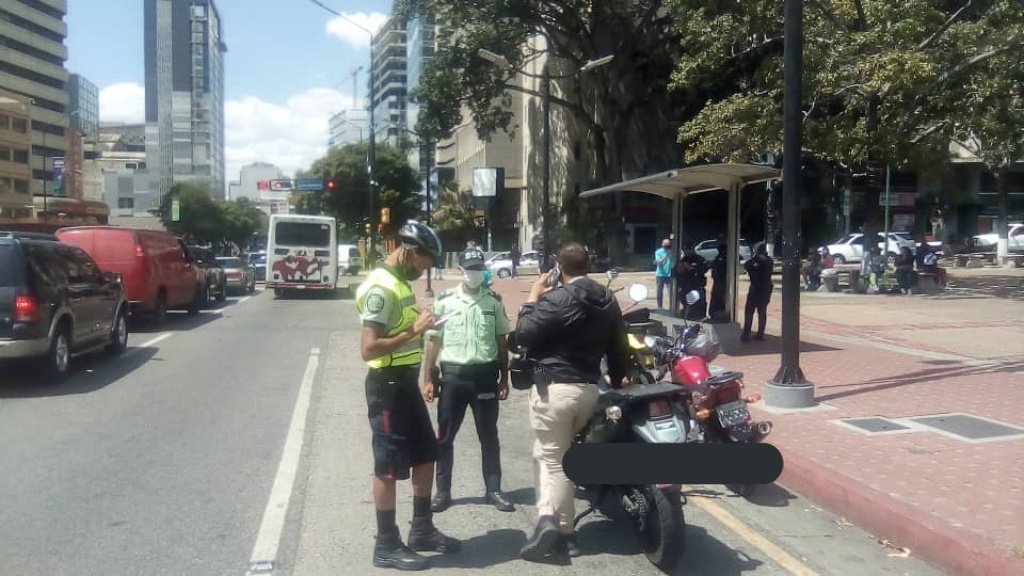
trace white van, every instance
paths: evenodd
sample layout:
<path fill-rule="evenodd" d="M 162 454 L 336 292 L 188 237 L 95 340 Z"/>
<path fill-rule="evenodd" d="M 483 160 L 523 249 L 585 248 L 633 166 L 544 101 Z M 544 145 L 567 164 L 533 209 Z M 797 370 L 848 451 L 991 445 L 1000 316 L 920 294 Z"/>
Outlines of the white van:
<path fill-rule="evenodd" d="M 357 275 L 362 268 L 362 259 L 357 245 L 338 244 L 338 265 L 339 275 L 346 274 Z"/>
<path fill-rule="evenodd" d="M 290 290 L 336 290 L 338 271 L 337 230 L 336 219 L 332 217 L 288 214 L 272 214 L 269 223 L 266 268 L 266 287 L 273 290 L 279 296 Z"/>

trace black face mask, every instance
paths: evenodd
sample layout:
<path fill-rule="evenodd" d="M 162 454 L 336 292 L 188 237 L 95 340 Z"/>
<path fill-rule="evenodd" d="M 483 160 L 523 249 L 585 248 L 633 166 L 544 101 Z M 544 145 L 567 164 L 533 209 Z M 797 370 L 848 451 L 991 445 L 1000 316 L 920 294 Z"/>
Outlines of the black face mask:
<path fill-rule="evenodd" d="M 412 282 L 418 279 L 423 275 L 423 271 L 418 269 L 414 266 L 407 264 L 403 266 L 402 273 L 407 281 Z"/>

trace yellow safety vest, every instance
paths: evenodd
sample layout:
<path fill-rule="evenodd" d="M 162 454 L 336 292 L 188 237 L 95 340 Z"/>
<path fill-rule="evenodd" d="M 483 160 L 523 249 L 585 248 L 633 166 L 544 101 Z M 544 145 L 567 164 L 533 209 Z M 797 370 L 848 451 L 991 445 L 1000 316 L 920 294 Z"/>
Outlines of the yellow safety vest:
<path fill-rule="evenodd" d="M 415 322 L 419 315 L 416 298 L 411 286 L 406 282 L 397 278 L 385 268 L 376 268 L 370 272 L 367 279 L 358 288 L 356 294 L 356 301 L 357 309 L 361 315 L 364 309 L 365 296 L 373 287 L 379 287 L 391 292 L 401 307 L 401 318 L 398 324 L 390 327 L 385 336 L 389 338 L 409 329 Z M 392 366 L 400 366 L 419 365 L 422 361 L 422 337 L 416 337 L 394 352 L 375 358 L 366 363 L 370 368 L 382 368 Z"/>

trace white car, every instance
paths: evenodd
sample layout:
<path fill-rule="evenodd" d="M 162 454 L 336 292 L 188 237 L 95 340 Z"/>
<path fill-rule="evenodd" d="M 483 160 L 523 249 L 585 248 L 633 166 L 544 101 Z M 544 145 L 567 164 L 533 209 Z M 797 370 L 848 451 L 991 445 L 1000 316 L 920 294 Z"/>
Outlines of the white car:
<path fill-rule="evenodd" d="M 718 239 L 710 239 L 698 243 L 695 247 L 695 252 L 706 260 L 710 264 L 718 255 Z M 749 242 L 744 239 L 740 239 L 739 260 L 742 262 L 751 257 L 752 253 Z"/>
<path fill-rule="evenodd" d="M 1019 252 L 1024 251 L 1024 224 L 1020 223 L 1012 223 L 1009 225 L 1008 238 L 1008 252 Z M 998 233 L 988 233 L 974 236 L 974 249 L 978 251 L 996 251 L 998 240 Z"/>
<path fill-rule="evenodd" d="M 862 233 L 847 234 L 835 242 L 827 246 L 830 254 L 834 256 L 836 264 L 860 262 L 863 258 L 864 250 L 864 242 Z M 889 232 L 888 242 L 884 242 L 884 232 L 878 232 L 878 246 L 886 254 L 888 262 L 892 263 L 902 247 L 908 247 L 913 253 L 916 248 L 916 243 L 908 234 L 901 232 Z"/>
<path fill-rule="evenodd" d="M 491 256 L 486 260 L 485 264 L 488 270 L 495 276 L 502 278 L 506 278 L 512 275 L 512 262 L 510 252 L 501 252 Z M 517 274 L 538 274 L 539 258 L 539 252 L 535 251 L 522 252 L 517 269 Z"/>

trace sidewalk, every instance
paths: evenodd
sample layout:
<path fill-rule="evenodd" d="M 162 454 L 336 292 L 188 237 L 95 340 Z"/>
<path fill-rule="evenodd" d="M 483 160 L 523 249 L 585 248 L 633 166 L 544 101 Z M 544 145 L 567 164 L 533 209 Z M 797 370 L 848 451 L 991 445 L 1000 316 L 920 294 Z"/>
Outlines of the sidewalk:
<path fill-rule="evenodd" d="M 816 388 L 817 408 L 801 411 L 776 411 L 756 403 L 753 410 L 776 424 L 769 441 L 783 453 L 786 466 L 778 484 L 805 496 L 889 542 L 954 574 L 989 575 L 1024 574 L 1024 335 L 1024 294 L 1017 283 L 1024 278 L 1024 270 L 970 270 L 950 269 L 951 290 L 937 296 L 860 295 L 822 292 L 801 294 L 801 369 Z M 780 367 L 780 290 L 776 289 L 770 306 L 766 341 L 745 343 L 739 352 L 721 356 L 714 362 L 745 373 L 746 388 L 759 393 Z M 533 277 L 495 280 L 512 321 Z M 616 287 L 639 281 L 651 287 L 651 300 L 645 304 L 653 308 L 653 279 L 647 274 L 625 274 L 615 281 Z M 906 419 L 939 414 L 968 416 L 922 421 Z M 448 276 L 433 286 L 435 293 L 456 283 Z M 426 282 L 420 279 L 415 285 L 421 296 Z M 740 283 L 741 307 L 747 284 Z"/>

